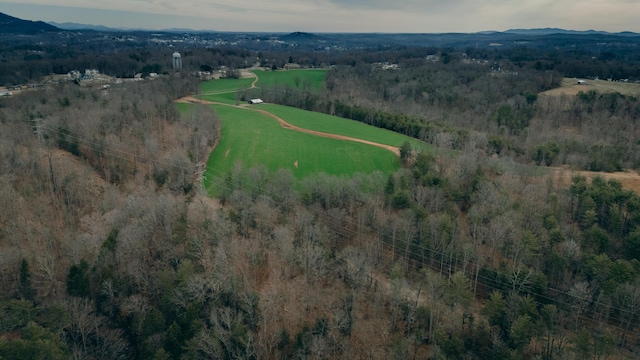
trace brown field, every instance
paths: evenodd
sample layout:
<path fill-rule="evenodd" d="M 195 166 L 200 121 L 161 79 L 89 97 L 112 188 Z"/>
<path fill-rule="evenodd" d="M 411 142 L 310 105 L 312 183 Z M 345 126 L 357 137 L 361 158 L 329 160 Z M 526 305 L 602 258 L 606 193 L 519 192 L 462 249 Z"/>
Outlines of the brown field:
<path fill-rule="evenodd" d="M 640 195 L 640 176 L 636 171 L 629 170 L 622 172 L 607 173 L 605 172 L 575 171 L 565 168 L 557 167 L 559 168 L 551 168 L 551 171 L 549 175 L 554 181 L 567 187 L 571 185 L 571 181 L 572 177 L 577 175 L 586 177 L 590 181 L 597 176 L 604 178 L 606 180 L 615 180 L 619 181 L 624 189 L 632 191 L 638 195 Z"/>
<path fill-rule="evenodd" d="M 543 95 L 558 96 L 563 94 L 568 95 L 576 95 L 581 91 L 586 92 L 593 90 L 603 93 L 607 93 L 618 92 L 625 95 L 632 95 L 636 96 L 640 95 L 640 84 L 634 83 L 629 83 L 617 81 L 597 80 L 592 80 L 572 78 L 564 78 L 561 83 L 561 87 L 543 92 L 540 94 Z M 583 80 L 587 82 L 583 85 L 578 85 L 578 80 Z"/>

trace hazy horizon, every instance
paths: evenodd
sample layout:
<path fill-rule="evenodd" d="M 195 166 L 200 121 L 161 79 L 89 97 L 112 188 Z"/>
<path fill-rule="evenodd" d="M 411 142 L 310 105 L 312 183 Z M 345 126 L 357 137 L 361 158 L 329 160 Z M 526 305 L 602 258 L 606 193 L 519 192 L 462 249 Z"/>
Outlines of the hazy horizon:
<path fill-rule="evenodd" d="M 127 29 L 140 29 L 157 30 L 175 28 L 186 28 L 195 30 L 277 32 L 305 31 L 312 32 L 427 33 L 501 31 L 512 29 L 556 28 L 571 30 L 590 30 L 614 32 L 628 31 L 640 32 L 640 25 L 635 18 L 640 12 L 640 4 L 627 0 L 616 0 L 605 3 L 596 0 L 580 2 L 565 0 L 520 0 L 517 6 L 496 0 L 488 0 L 482 3 L 469 0 L 402 0 L 392 3 L 379 0 L 311 0 L 300 2 L 277 0 L 268 3 L 251 0 L 241 5 L 233 5 L 227 1 L 208 2 L 204 4 L 199 0 L 186 0 L 179 3 L 166 0 L 113 0 L 107 3 L 97 3 L 84 0 L 54 0 L 42 5 L 40 0 L 24 0 L 19 3 L 10 1 L 0 2 L 0 12 L 27 20 L 63 23 L 67 22 Z"/>

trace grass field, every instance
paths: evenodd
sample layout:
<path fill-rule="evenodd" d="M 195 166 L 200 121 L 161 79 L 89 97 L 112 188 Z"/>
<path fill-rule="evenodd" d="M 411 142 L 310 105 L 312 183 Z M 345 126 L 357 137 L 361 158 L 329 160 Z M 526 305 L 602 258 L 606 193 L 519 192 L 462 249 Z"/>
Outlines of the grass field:
<path fill-rule="evenodd" d="M 213 105 L 222 121 L 222 136 L 215 150 L 210 155 L 205 176 L 214 186 L 208 191 L 213 195 L 217 195 L 216 184 L 240 161 L 245 169 L 263 163 L 271 172 L 283 168 L 290 169 L 298 179 L 322 172 L 334 175 L 352 175 L 356 173 L 369 173 L 378 170 L 388 175 L 400 167 L 400 160 L 390 151 L 369 145 L 346 141 L 335 140 L 297 132 L 283 128 L 273 119 L 258 112 L 221 105 Z"/>
<path fill-rule="evenodd" d="M 212 105 L 222 121 L 221 139 L 209 158 L 205 175 L 211 195 L 217 195 L 219 187 L 226 174 L 240 162 L 245 169 L 262 163 L 272 172 L 282 168 L 289 169 L 299 179 L 318 173 L 349 176 L 358 173 L 370 173 L 376 170 L 388 175 L 401 166 L 398 157 L 388 150 L 375 146 L 349 141 L 332 139 L 283 128 L 275 119 L 256 111 L 220 105 Z M 361 139 L 386 145 L 399 147 L 408 140 L 415 150 L 430 151 L 431 147 L 427 144 L 394 132 L 381 129 L 358 122 L 337 117 L 273 104 L 264 104 L 256 107 L 278 116 L 293 125 L 302 128 Z M 284 85 L 294 87 L 320 89 L 323 85 L 327 70 L 290 70 L 286 71 L 254 71 L 259 78 L 256 87 Z M 254 78 L 213 80 L 202 84 L 200 97 L 204 100 L 228 104 L 237 104 L 236 92 L 250 88 Z M 190 105 L 180 104 L 178 108 L 184 111 Z"/>
<path fill-rule="evenodd" d="M 253 72 L 260 78 L 256 85 L 265 87 L 281 85 L 285 85 L 298 88 L 319 89 L 323 86 L 327 70 L 298 70 L 276 71 L 266 71 L 254 70 Z M 218 102 L 230 104 L 237 104 L 236 93 L 242 90 L 249 89 L 255 78 L 242 78 L 240 79 L 220 79 L 203 82 L 200 86 L 200 98 L 207 101 Z"/>
<path fill-rule="evenodd" d="M 581 79 L 586 81 L 586 83 L 582 85 L 578 85 L 578 79 L 574 78 L 564 78 L 559 88 L 554 89 L 543 92 L 541 95 L 545 95 L 558 96 L 562 94 L 569 95 L 575 95 L 582 91 L 586 93 L 591 90 L 594 90 L 601 93 L 610 93 L 617 92 L 626 95 L 640 96 L 640 84 L 614 81 Z"/>
<path fill-rule="evenodd" d="M 258 87 L 267 87 L 281 85 L 286 85 L 294 88 L 321 89 L 325 81 L 327 70 L 293 70 L 271 71 L 264 71 L 254 70 L 253 72 L 258 76 L 259 80 L 256 85 Z"/>
<path fill-rule="evenodd" d="M 234 92 L 229 92 L 227 93 L 216 94 L 210 95 L 202 95 L 199 97 L 203 100 L 214 102 L 218 102 L 228 104 L 236 104 L 240 102 L 236 99 L 238 93 Z"/>
<path fill-rule="evenodd" d="M 325 114 L 307 111 L 295 108 L 272 104 L 264 104 L 259 107 L 282 118 L 291 124 L 302 128 L 334 134 L 342 135 L 398 147 L 408 140 L 414 150 L 428 151 L 433 150 L 431 146 L 423 142 L 395 132 L 379 128 L 355 121 Z"/>
<path fill-rule="evenodd" d="M 244 78 L 240 79 L 221 79 L 211 80 L 200 84 L 201 95 L 205 95 L 215 93 L 219 94 L 220 93 L 236 92 L 241 90 L 250 88 L 252 83 L 256 79 L 252 78 Z"/>

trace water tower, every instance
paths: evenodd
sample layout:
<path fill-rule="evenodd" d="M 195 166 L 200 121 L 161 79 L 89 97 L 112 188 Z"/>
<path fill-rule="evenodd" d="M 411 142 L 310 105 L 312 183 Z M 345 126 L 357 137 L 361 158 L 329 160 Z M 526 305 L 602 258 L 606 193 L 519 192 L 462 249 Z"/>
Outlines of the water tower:
<path fill-rule="evenodd" d="M 176 51 L 176 52 L 173 53 L 173 67 L 174 71 L 181 71 L 182 67 L 182 64 L 181 57 L 180 53 Z"/>

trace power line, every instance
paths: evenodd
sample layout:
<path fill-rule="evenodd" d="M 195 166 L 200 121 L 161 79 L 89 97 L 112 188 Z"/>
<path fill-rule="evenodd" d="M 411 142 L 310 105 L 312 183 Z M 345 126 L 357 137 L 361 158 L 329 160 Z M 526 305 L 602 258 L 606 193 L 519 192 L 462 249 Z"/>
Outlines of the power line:
<path fill-rule="evenodd" d="M 536 298 L 545 300 L 547 303 L 552 304 L 560 305 L 562 310 L 562 308 L 576 310 L 576 305 L 565 301 L 560 298 L 542 294 L 534 293 L 530 291 L 520 291 Z M 478 273 L 478 279 L 485 280 L 480 284 L 486 288 L 497 291 L 502 293 L 504 288 L 508 288 L 512 284 L 503 282 L 498 279 L 490 278 Z M 359 225 L 347 219 L 339 219 L 326 212 L 320 212 L 306 205 L 301 205 L 306 209 L 316 215 L 317 220 L 327 223 L 323 216 L 327 216 L 333 220 L 348 223 L 354 226 L 362 226 L 373 233 L 378 232 L 365 225 Z M 421 265 L 441 274 L 441 270 L 427 263 L 420 261 L 415 258 L 407 258 L 404 254 L 406 249 L 401 248 L 400 245 L 386 244 L 383 241 L 383 246 L 391 247 L 397 256 Z M 351 240 L 361 245 L 369 245 L 364 239 L 359 240 L 356 231 L 342 226 L 340 230 L 351 234 Z M 585 326 L 585 321 L 591 323 L 590 329 L 596 329 L 594 323 L 595 319 L 582 313 L 576 315 L 581 321 L 582 325 Z M 547 290 L 573 299 L 582 300 L 565 291 L 549 287 Z M 448 253 L 444 251 L 439 252 L 429 248 L 421 248 L 437 256 L 445 256 L 450 257 Z M 611 305 L 609 309 L 633 315 L 633 312 Z M 261 190 L 254 185 L 246 182 L 240 179 L 235 180 L 239 182 L 242 182 L 244 186 L 253 188 L 257 190 Z M 622 317 L 616 319 L 610 313 L 605 317 L 615 321 L 623 322 Z M 292 211 L 288 204 L 279 203 L 277 199 L 271 199 Z M 419 257 L 422 254 L 416 254 L 412 249 L 408 252 Z M 638 335 L 638 330 L 634 330 L 627 333 Z M 458 255 L 454 253 L 453 257 L 456 261 L 459 261 Z M 502 288 L 494 287 L 491 283 L 504 286 Z M 592 300 L 589 300 L 589 304 L 593 303 L 598 304 Z M 222 180 L 219 176 L 214 178 Z M 229 188 L 222 183 L 222 186 Z M 615 324 L 608 324 L 617 327 Z M 388 233 L 383 235 L 390 235 Z"/>
<path fill-rule="evenodd" d="M 392 247 L 393 253 L 407 261 L 418 263 L 422 266 L 427 267 L 435 271 L 441 272 L 441 269 L 432 266 L 417 259 L 425 255 L 413 251 L 417 246 L 419 250 L 427 252 L 431 258 L 441 258 L 450 257 L 450 262 L 457 263 L 462 261 L 457 252 L 443 250 L 438 251 L 420 244 L 406 245 L 410 248 L 401 248 L 400 245 L 386 244 L 387 247 Z M 135 162 L 146 160 L 147 158 L 125 151 L 110 147 L 102 150 L 105 153 L 110 153 L 114 157 L 122 160 Z M 483 287 L 495 290 L 503 291 L 503 289 L 491 286 L 489 283 L 495 283 L 507 288 L 513 284 L 503 282 L 496 278 L 490 278 L 478 273 L 477 277 L 486 281 L 482 283 Z M 214 169 L 210 169 L 207 173 L 213 179 L 203 179 L 205 184 L 209 181 L 209 186 L 204 186 L 207 188 L 214 184 L 213 178 L 219 181 L 217 185 L 226 187 L 231 190 L 227 185 L 223 185 L 225 175 Z M 103 145 L 81 137 L 45 126 L 44 128 L 55 133 L 69 137 L 90 145 L 102 146 Z M 367 226 L 355 223 L 348 218 L 334 219 L 355 227 L 363 227 L 373 233 L 379 232 L 379 236 L 393 236 L 390 234 L 374 230 Z M 543 294 L 535 294 L 526 292 L 540 298 L 550 302 L 564 305 L 570 307 L 574 305 L 562 301 L 556 298 L 552 298 Z M 167 166 L 167 172 L 182 175 L 189 173 L 194 169 L 183 168 L 182 172 L 173 170 L 176 168 L 162 161 L 155 162 Z M 241 179 L 235 179 L 235 181 L 241 183 L 246 187 L 252 188 L 261 192 L 266 190 L 258 187 Z M 570 293 L 554 288 L 548 287 L 547 290 L 563 295 L 570 298 L 575 298 Z M 310 211 L 315 213 L 318 219 L 325 221 L 318 215 L 333 217 L 331 214 L 324 212 L 320 214 L 308 206 L 304 206 Z M 343 226 L 340 230 L 351 235 L 356 239 L 357 233 L 349 228 Z M 616 310 L 622 313 L 628 311 L 611 305 L 611 310 Z M 289 207 L 289 205 L 279 202 L 272 198 L 272 200 L 282 206 Z M 216 172 L 219 176 L 212 176 L 211 172 Z M 410 254 L 414 256 L 407 258 L 406 254 Z M 125 154 L 127 157 L 120 156 Z M 362 245 L 365 242 L 360 241 Z"/>
<path fill-rule="evenodd" d="M 441 269 L 419 260 L 425 253 L 417 253 L 414 249 L 426 252 L 430 258 L 436 259 L 440 258 L 443 264 L 445 257 L 449 258 L 449 268 L 455 269 L 459 266 L 454 265 L 462 261 L 459 254 L 450 248 L 451 244 L 445 246 L 448 250 L 439 251 L 430 247 L 426 247 L 422 244 L 407 244 L 408 248 L 402 248 L 400 244 L 389 244 L 384 241 L 384 237 L 394 236 L 384 230 L 374 229 L 365 224 L 360 224 L 352 221 L 350 217 L 342 218 L 337 218 L 329 212 L 321 212 L 308 205 L 300 204 L 305 209 L 316 216 L 315 218 L 331 228 L 336 227 L 330 225 L 326 219 L 327 217 L 334 221 L 344 223 L 339 229 L 345 235 L 351 240 L 361 245 L 371 245 L 367 241 L 359 237 L 357 231 L 352 229 L 359 227 L 373 234 L 377 233 L 383 247 L 391 248 L 394 254 L 408 262 L 412 262 L 441 273 Z M 108 146 L 100 151 L 120 160 L 135 162 L 149 160 L 149 156 L 143 156 Z M 205 172 L 208 177 L 202 179 L 206 189 L 214 185 L 226 188 L 228 190 L 235 190 L 224 182 L 227 175 L 215 169 L 209 169 Z M 484 281 L 480 283 L 484 288 L 500 291 L 511 286 L 511 283 L 506 283 L 497 278 L 490 278 L 482 274 L 477 274 L 477 278 Z M 54 133 L 68 137 L 92 146 L 101 147 L 105 145 L 71 133 L 43 125 L 42 128 Z M 549 303 L 556 304 L 575 310 L 575 305 L 555 297 L 526 291 L 521 291 L 527 294 L 532 295 Z M 179 168 L 175 171 L 175 166 L 169 164 L 162 160 L 154 160 L 155 163 L 165 166 L 167 172 L 181 175 L 193 173 L 194 168 Z M 240 178 L 233 181 L 241 184 L 245 188 L 252 189 L 260 193 L 266 193 L 267 189 L 259 187 Z M 549 286 L 546 290 L 570 299 L 577 299 L 572 294 Z M 625 313 L 629 316 L 635 315 L 635 312 L 611 305 L 608 309 L 617 311 L 621 314 Z M 274 198 L 273 194 L 267 194 L 277 204 L 289 211 L 293 210 L 289 204 Z M 588 321 L 594 321 L 593 318 L 583 314 L 578 317 Z M 497 288 L 492 285 L 494 283 L 504 288 Z M 623 322 L 622 315 L 616 321 Z M 608 318 L 615 320 L 609 313 Z M 590 304 L 595 303 L 589 299 Z M 315 198 L 312 203 L 317 203 Z M 338 230 L 332 230 L 337 234 Z M 637 331 L 632 332 L 637 335 Z M 469 281 L 474 282 L 473 278 Z"/>
<path fill-rule="evenodd" d="M 400 245 L 387 244 L 387 246 L 391 246 L 396 253 L 407 261 L 418 262 L 422 265 L 430 268 L 434 270 L 441 271 L 438 268 L 432 267 L 428 264 L 418 260 L 424 254 L 416 253 L 412 248 L 418 247 L 421 250 L 431 253 L 430 256 L 433 258 L 442 257 L 451 257 L 453 262 L 457 263 L 462 261 L 456 252 L 438 251 L 420 244 L 409 246 L 409 250 L 400 247 Z M 329 217 L 336 221 L 346 223 L 355 227 L 364 227 L 372 233 L 379 232 L 369 227 L 355 223 L 347 218 L 336 218 L 329 213 L 324 212 L 321 215 Z M 573 305 L 542 294 L 527 292 L 539 298 L 544 299 L 550 302 L 560 303 L 569 306 Z M 486 280 L 492 283 L 496 283 L 507 288 L 513 284 L 503 282 L 498 279 L 490 278 L 478 273 L 478 278 Z M 576 298 L 569 293 L 549 286 L 547 290 L 573 298 Z M 342 226 L 341 230 L 351 234 L 357 240 L 356 231 Z M 238 178 L 237 182 L 243 182 L 245 186 L 252 187 L 257 190 L 262 190 L 249 183 L 247 183 Z M 625 312 L 626 310 L 612 305 L 611 309 Z M 483 284 L 483 286 L 502 291 L 502 289 L 493 287 L 488 284 Z M 412 258 L 406 258 L 404 253 L 409 253 L 415 256 Z M 314 212 L 318 215 L 317 211 L 311 209 L 307 206 L 304 207 Z M 391 234 L 386 233 L 382 233 L 381 236 L 391 236 Z M 220 177 L 214 177 L 218 179 L 223 179 Z M 284 207 L 289 207 L 285 203 Z M 272 198 L 276 203 L 278 201 Z"/>
<path fill-rule="evenodd" d="M 400 245 L 386 244 L 382 243 L 385 245 L 391 247 L 395 254 L 405 260 L 420 264 L 420 265 L 441 273 L 442 270 L 418 259 L 424 254 L 416 253 L 413 249 L 417 245 L 410 246 L 409 250 L 401 248 Z M 374 230 L 365 225 L 355 223 L 348 218 L 336 218 L 329 213 L 325 212 L 321 213 L 303 205 L 309 211 L 316 214 L 320 221 L 325 221 L 321 216 L 326 216 L 335 221 L 340 221 L 348 224 L 354 227 L 364 227 L 372 233 L 380 232 L 380 236 L 390 236 L 390 234 Z M 481 285 L 486 288 L 503 292 L 505 288 L 509 288 L 513 284 L 504 282 L 497 278 L 490 278 L 480 273 L 476 277 L 482 280 Z M 560 298 L 533 292 L 528 290 L 519 292 L 531 295 L 548 303 L 560 305 L 564 308 L 576 309 L 576 305 L 565 301 Z M 442 257 L 447 257 L 451 258 L 451 263 L 457 263 L 461 261 L 460 256 L 457 252 L 441 251 L 437 251 L 431 248 L 418 244 L 417 247 L 421 250 L 428 252 L 432 258 Z M 621 314 L 625 313 L 629 316 L 634 316 L 639 311 L 631 311 L 611 304 L 607 307 L 610 311 L 605 317 L 615 321 L 623 322 L 622 315 L 617 319 L 611 314 L 611 310 L 617 311 Z M 566 298 L 578 300 L 588 300 L 590 305 L 596 305 L 599 303 L 591 299 L 581 299 L 570 293 L 562 290 L 551 287 L 547 287 L 547 291 L 564 296 Z M 365 240 L 358 240 L 357 232 L 351 228 L 341 227 L 341 231 L 345 232 L 351 235 L 350 239 L 361 244 L 366 244 Z M 235 182 L 241 182 L 246 187 L 253 188 L 259 191 L 265 191 L 252 184 L 245 182 L 241 179 L 236 179 Z M 592 317 L 583 314 L 578 317 L 584 320 L 595 321 Z M 413 258 L 404 256 L 406 252 L 414 256 Z M 209 173 L 216 171 L 219 175 L 223 174 L 210 168 Z M 490 285 L 493 283 L 503 287 L 500 288 Z M 288 208 L 290 206 L 279 202 L 279 205 L 283 205 Z M 278 199 L 271 199 L 278 204 Z M 222 180 L 221 176 L 216 178 Z M 226 187 L 224 184 L 217 184 Z"/>

